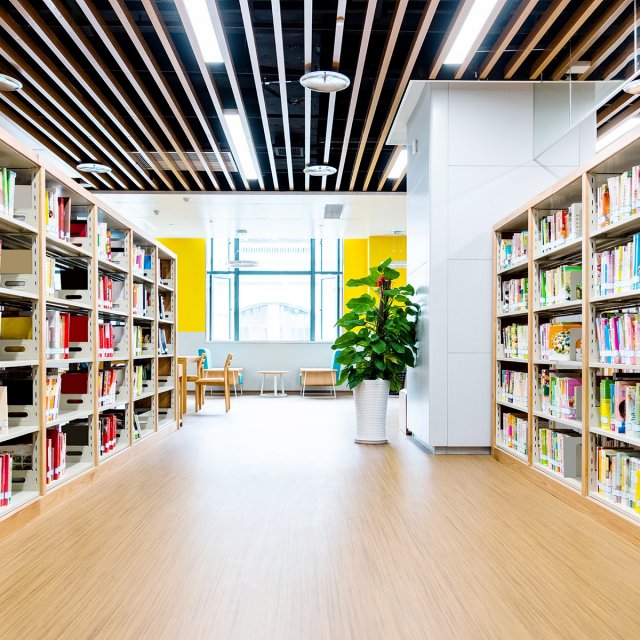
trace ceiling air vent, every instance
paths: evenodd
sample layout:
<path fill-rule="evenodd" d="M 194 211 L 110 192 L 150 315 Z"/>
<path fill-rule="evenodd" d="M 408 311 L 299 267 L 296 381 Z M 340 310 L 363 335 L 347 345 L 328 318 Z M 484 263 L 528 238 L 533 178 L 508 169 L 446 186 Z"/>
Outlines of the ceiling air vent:
<path fill-rule="evenodd" d="M 163 170 L 170 171 L 171 167 L 158 152 L 150 152 L 143 154 L 139 152 L 132 152 L 131 155 L 136 162 L 145 169 L 150 170 L 153 168 L 146 158 L 150 159 L 158 165 Z M 211 170 L 215 172 L 223 171 L 214 152 L 203 152 L 202 154 L 206 160 Z M 171 160 L 179 170 L 184 171 L 188 170 L 187 166 L 175 151 L 167 151 L 163 155 Z M 226 168 L 230 173 L 239 171 L 230 152 L 221 152 L 220 154 Z M 204 168 L 197 154 L 191 150 L 183 153 L 191 162 L 197 171 L 204 171 Z"/>
<path fill-rule="evenodd" d="M 325 206 L 324 215 L 324 219 L 340 219 L 342 212 L 343 208 L 343 204 L 329 204 Z"/>
<path fill-rule="evenodd" d="M 292 158 L 304 158 L 304 147 L 291 147 L 291 154 Z M 276 146 L 274 149 L 274 153 L 276 157 L 286 157 L 286 147 Z"/>

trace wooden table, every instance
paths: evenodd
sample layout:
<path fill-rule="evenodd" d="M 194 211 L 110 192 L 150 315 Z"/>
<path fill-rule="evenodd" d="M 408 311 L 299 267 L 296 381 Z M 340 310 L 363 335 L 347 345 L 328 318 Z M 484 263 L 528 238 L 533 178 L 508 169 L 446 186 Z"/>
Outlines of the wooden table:
<path fill-rule="evenodd" d="M 336 398 L 336 390 L 335 386 L 336 380 L 336 370 L 332 368 L 301 368 L 300 372 L 302 388 L 301 391 L 301 395 L 304 396 L 307 387 L 330 387 L 329 394 Z"/>
<path fill-rule="evenodd" d="M 262 397 L 284 397 L 287 395 L 284 391 L 283 375 L 290 372 L 286 370 L 265 370 L 256 372 L 262 375 L 262 381 L 260 395 Z M 274 380 L 274 393 L 264 393 L 264 389 L 265 377 L 268 375 L 272 375 Z M 281 392 L 278 394 L 278 377 L 280 380 Z"/>
<path fill-rule="evenodd" d="M 229 371 L 232 375 L 233 386 L 234 390 L 234 394 L 237 398 L 237 385 L 239 385 L 239 377 L 244 371 L 243 367 L 230 367 Z M 204 369 L 205 376 L 208 376 L 209 372 L 213 372 L 219 376 L 224 372 L 224 368 L 214 368 L 212 369 Z M 242 388 L 241 393 L 242 395 Z"/>

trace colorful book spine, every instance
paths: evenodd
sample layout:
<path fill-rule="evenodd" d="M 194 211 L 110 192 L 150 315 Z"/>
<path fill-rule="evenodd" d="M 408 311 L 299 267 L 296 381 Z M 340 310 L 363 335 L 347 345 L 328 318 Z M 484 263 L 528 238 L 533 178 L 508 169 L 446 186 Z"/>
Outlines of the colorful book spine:
<path fill-rule="evenodd" d="M 598 386 L 599 394 L 599 407 L 600 429 L 614 433 L 625 434 L 631 437 L 640 439 L 640 383 L 635 380 L 615 380 L 611 378 L 602 378 Z"/>
<path fill-rule="evenodd" d="M 528 231 L 521 231 L 513 234 L 512 238 L 505 238 L 501 239 L 498 245 L 498 263 L 500 269 L 506 269 L 516 264 L 520 264 L 525 262 L 527 258 Z"/>
<path fill-rule="evenodd" d="M 518 405 L 524 408 L 528 407 L 528 375 L 526 372 L 507 370 L 502 370 L 501 375 L 501 384 L 498 390 L 498 397 L 501 401 Z"/>
<path fill-rule="evenodd" d="M 523 455 L 527 455 L 527 443 L 528 425 L 527 420 L 520 415 L 505 412 L 502 415 L 502 423 L 501 428 L 498 432 L 498 442 L 508 448 L 514 449 L 519 453 Z"/>
<path fill-rule="evenodd" d="M 539 276 L 540 302 L 541 306 L 548 306 L 568 301 L 577 301 L 582 299 L 582 267 L 579 265 L 563 265 L 555 268 L 541 271 Z"/>
<path fill-rule="evenodd" d="M 505 357 L 512 358 L 528 359 L 528 325 L 513 324 L 503 328 L 503 349 Z M 161 338 L 160 344 L 162 344 L 162 338 L 164 338 L 164 344 L 166 348 L 166 334 L 164 329 L 159 330 L 164 334 Z"/>
<path fill-rule="evenodd" d="M 551 471 L 563 477 L 570 478 L 581 478 L 582 458 L 582 440 L 579 434 L 572 432 L 547 428 L 539 428 L 539 461 L 541 465 L 545 466 Z"/>
<path fill-rule="evenodd" d="M 540 246 L 540 252 L 545 253 L 558 248 L 581 237 L 582 229 L 582 203 L 574 203 L 569 208 L 555 211 L 540 218 L 538 226 L 538 230 Z"/>
<path fill-rule="evenodd" d="M 502 283 L 502 312 L 505 313 L 527 311 L 528 307 L 528 277 L 509 279 Z"/>
<path fill-rule="evenodd" d="M 629 242 L 594 254 L 594 288 L 597 296 L 607 296 L 634 291 L 640 289 L 640 233 L 636 233 Z"/>
<path fill-rule="evenodd" d="M 604 364 L 640 364 L 640 315 L 635 308 L 621 312 L 603 312 L 594 319 L 599 361 Z"/>

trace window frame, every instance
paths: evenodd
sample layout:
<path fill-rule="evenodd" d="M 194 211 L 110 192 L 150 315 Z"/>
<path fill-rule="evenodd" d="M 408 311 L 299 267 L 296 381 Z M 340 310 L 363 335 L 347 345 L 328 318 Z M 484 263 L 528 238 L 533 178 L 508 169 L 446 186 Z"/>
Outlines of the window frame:
<path fill-rule="evenodd" d="M 309 270 L 262 270 L 254 268 L 245 269 L 235 268 L 223 270 L 214 268 L 214 238 L 210 237 L 208 241 L 207 272 L 207 308 L 206 339 L 209 343 L 214 340 L 213 335 L 214 314 L 213 305 L 213 284 L 216 277 L 223 275 L 231 277 L 232 298 L 230 303 L 232 307 L 232 337 L 229 341 L 238 342 L 244 342 L 240 338 L 240 309 L 238 303 L 240 296 L 242 276 L 308 276 L 309 280 L 310 309 L 309 318 L 309 340 L 304 342 L 317 342 L 316 337 L 316 287 L 317 280 L 323 276 L 336 276 L 337 280 L 336 295 L 337 320 L 341 314 L 344 271 L 343 262 L 343 241 L 336 238 L 338 270 L 324 270 L 321 263 L 318 270 L 316 263 L 316 254 L 318 242 L 322 245 L 326 240 L 309 239 Z M 233 243 L 231 255 L 240 256 L 241 238 L 229 239 L 229 244 Z M 335 337 L 339 336 L 339 330 L 337 326 Z"/>

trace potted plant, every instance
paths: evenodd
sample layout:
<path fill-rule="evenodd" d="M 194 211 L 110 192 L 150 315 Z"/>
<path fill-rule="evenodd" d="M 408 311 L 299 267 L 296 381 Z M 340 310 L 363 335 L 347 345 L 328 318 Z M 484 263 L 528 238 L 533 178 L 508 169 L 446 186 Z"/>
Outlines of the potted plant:
<path fill-rule="evenodd" d="M 416 362 L 416 323 L 420 307 L 408 298 L 416 293 L 410 284 L 394 287 L 392 283 L 401 275 L 389 266 L 391 262 L 390 257 L 377 267 L 371 268 L 368 276 L 358 279 L 352 279 L 347 282 L 348 287 L 366 286 L 375 289 L 376 296 L 367 293 L 349 300 L 346 305 L 349 311 L 337 321 L 337 325 L 346 331 L 332 344 L 332 349 L 341 351 L 337 359 L 342 366 L 342 373 L 337 384 L 346 383 L 354 392 L 356 407 L 356 443 L 386 443 L 386 414 L 389 391 L 397 392 L 401 388 L 403 375 L 407 367 L 414 367 Z"/>

